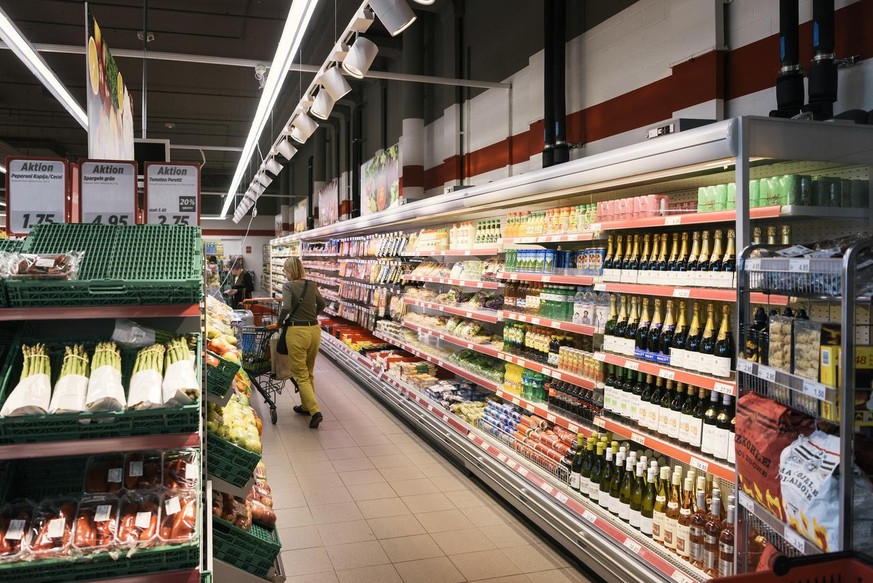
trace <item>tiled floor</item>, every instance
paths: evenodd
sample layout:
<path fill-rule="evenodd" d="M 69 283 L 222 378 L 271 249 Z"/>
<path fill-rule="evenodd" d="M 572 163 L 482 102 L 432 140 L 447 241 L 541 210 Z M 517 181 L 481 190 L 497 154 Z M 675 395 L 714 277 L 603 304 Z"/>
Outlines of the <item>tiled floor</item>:
<path fill-rule="evenodd" d="M 308 419 L 293 413 L 291 405 L 299 403 L 299 395 L 287 392 L 279 397 L 279 422 L 270 426 L 266 408 L 257 396 L 253 400 L 266 421 L 262 441 L 283 550 L 281 555 L 290 583 L 369 583 L 450 583 L 473 581 L 526 583 L 589 582 L 586 578 L 492 498 L 401 423 L 324 356 L 319 356 L 317 367 L 317 395 L 325 418 L 318 431 L 308 429 Z"/>

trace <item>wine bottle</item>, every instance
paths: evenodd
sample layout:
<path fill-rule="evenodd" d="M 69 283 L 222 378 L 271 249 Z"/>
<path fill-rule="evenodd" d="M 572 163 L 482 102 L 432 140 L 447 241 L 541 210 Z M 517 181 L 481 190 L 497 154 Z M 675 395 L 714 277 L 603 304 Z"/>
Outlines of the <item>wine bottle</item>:
<path fill-rule="evenodd" d="M 766 236 L 767 241 L 767 245 L 777 245 L 777 231 L 776 227 L 772 225 L 767 227 Z"/>
<path fill-rule="evenodd" d="M 685 368 L 686 356 L 686 344 L 688 333 L 688 327 L 686 319 L 687 307 L 686 302 L 679 300 L 677 304 L 678 320 L 673 334 L 671 338 L 671 343 L 669 355 L 669 364 L 674 367 L 681 368 Z"/>
<path fill-rule="evenodd" d="M 671 411 L 672 401 L 676 395 L 675 390 L 674 381 L 668 380 L 666 384 L 666 389 L 663 394 L 659 407 L 659 413 L 658 432 L 665 437 L 669 435 L 671 418 Z"/>
<path fill-rule="evenodd" d="M 613 461 L 613 452 L 611 446 L 605 450 L 605 456 L 602 471 L 600 477 L 598 495 L 598 503 L 601 508 L 608 509 L 609 501 L 609 493 L 613 477 L 614 462 Z"/>
<path fill-rule="evenodd" d="M 660 236 L 660 240 L 661 238 L 660 250 L 658 254 L 657 265 L 657 271 L 667 271 L 668 267 L 668 255 L 669 235 L 665 233 Z"/>
<path fill-rule="evenodd" d="M 650 467 L 646 469 L 647 477 L 645 490 L 642 497 L 640 513 L 640 530 L 644 535 L 653 536 L 653 528 L 654 510 L 657 493 L 655 486 L 655 468 Z"/>
<path fill-rule="evenodd" d="M 631 526 L 637 529 L 642 529 L 642 514 L 641 516 L 643 498 L 646 491 L 646 481 L 644 477 L 644 473 L 646 469 L 646 461 L 642 459 L 636 463 L 636 475 L 633 483 L 629 507 L 629 522 Z"/>
<path fill-rule="evenodd" d="M 698 255 L 697 268 L 689 284 L 701 286 L 709 285 L 711 278 L 708 272 L 710 253 L 710 233 L 704 230 L 701 234 L 700 254 Z"/>
<path fill-rule="evenodd" d="M 633 456 L 629 456 L 625 462 L 625 468 L 620 487 L 618 503 L 618 515 L 620 519 L 626 522 L 630 522 L 631 510 L 631 500 L 635 485 L 635 460 Z"/>
<path fill-rule="evenodd" d="M 730 317 L 730 308 L 726 303 L 722 308 L 722 319 L 713 352 L 712 365 L 711 373 L 715 376 L 726 378 L 730 376 L 733 363 L 733 357 L 735 353 L 733 336 L 731 332 Z"/>
<path fill-rule="evenodd" d="M 599 491 L 605 459 L 605 445 L 601 442 L 595 444 L 596 455 L 593 459 L 592 464 L 591 474 L 588 487 L 588 497 L 593 501 L 599 503 Z"/>
<path fill-rule="evenodd" d="M 571 467 L 569 484 L 571 488 L 579 492 L 581 488 L 581 482 L 583 462 L 584 456 L 587 451 L 583 443 L 584 437 L 582 434 L 577 434 L 577 447 Z"/>
<path fill-rule="evenodd" d="M 615 366 L 610 363 L 607 367 L 607 374 L 604 380 L 604 388 L 603 390 L 604 402 L 603 409 L 611 412 L 614 399 L 613 393 L 616 380 Z"/>
<path fill-rule="evenodd" d="M 586 440 L 585 451 L 582 460 L 582 466 L 580 472 L 580 485 L 578 489 L 582 495 L 587 497 L 589 494 L 589 486 L 594 459 L 595 454 L 594 449 L 596 440 L 594 437 L 590 437 Z"/>
<path fill-rule="evenodd" d="M 633 242 L 632 251 L 630 257 L 623 265 L 624 270 L 634 271 L 638 270 L 640 261 L 640 239 L 639 235 L 633 235 Z"/>
<path fill-rule="evenodd" d="M 718 541 L 722 528 L 720 496 L 713 495 L 711 503 L 711 511 L 706 517 L 706 522 L 704 528 L 704 553 L 703 568 L 706 573 L 713 577 L 718 577 Z"/>
<path fill-rule="evenodd" d="M 697 370 L 705 374 L 712 374 L 715 346 L 717 339 L 717 333 L 714 320 L 714 305 L 710 302 L 707 306 L 707 319 L 703 334 L 701 338 L 698 359 L 698 366 Z"/>
<path fill-rule="evenodd" d="M 719 403 L 719 393 L 712 391 L 710 394 L 710 399 L 709 404 L 703 415 L 703 420 L 701 440 L 701 451 L 706 454 L 713 455 L 715 454 L 717 435 L 716 419 L 719 412 L 718 401 Z"/>
<path fill-rule="evenodd" d="M 671 352 L 673 342 L 673 338 L 675 334 L 675 325 L 673 313 L 673 300 L 669 298 L 666 302 L 666 313 L 663 325 L 661 327 L 660 335 L 657 341 L 657 356 L 656 358 L 658 362 L 668 363 Z M 651 348 L 652 353 L 656 352 L 655 348 Z"/>
<path fill-rule="evenodd" d="M 667 271 L 678 271 L 677 260 L 678 262 L 679 246 L 679 233 L 673 233 L 672 238 L 672 242 L 670 254 L 669 259 L 667 265 Z"/>
<path fill-rule="evenodd" d="M 640 322 L 637 328 L 635 345 L 636 347 L 635 355 L 640 358 L 646 352 L 646 348 L 648 344 L 648 334 L 651 321 L 651 315 L 649 307 L 649 298 L 645 295 L 642 299 L 642 305 Z"/>
<path fill-rule="evenodd" d="M 664 546 L 670 550 L 676 552 L 677 546 L 676 546 L 678 535 L 678 521 L 680 513 L 682 479 L 681 470 L 681 466 L 677 466 L 672 473 L 672 479 L 670 491 L 666 509 L 666 517 L 664 531 Z"/>
<path fill-rule="evenodd" d="M 665 379 L 659 376 L 656 380 L 656 387 L 651 398 L 651 403 L 648 409 L 648 420 L 647 429 L 657 432 L 660 426 L 660 403 L 664 396 L 665 388 Z"/>
<path fill-rule="evenodd" d="M 620 306 L 617 321 L 614 330 L 614 336 L 619 340 L 625 337 L 625 332 L 628 322 L 628 310 L 630 307 L 630 298 L 626 295 L 619 297 Z M 618 348 L 621 348 L 621 342 L 619 341 L 615 343 Z"/>
<path fill-rule="evenodd" d="M 652 320 L 648 334 L 645 351 L 643 357 L 650 360 L 657 360 L 657 355 L 660 351 L 661 334 L 662 330 L 661 308 L 662 298 L 655 298 L 654 303 L 654 311 Z"/>
<path fill-rule="evenodd" d="M 736 255 L 735 232 L 732 228 L 727 231 L 727 241 L 725 254 L 722 263 L 721 270 L 725 272 L 736 272 Z"/>
<path fill-rule="evenodd" d="M 616 302 L 616 295 L 609 295 L 609 310 L 604 330 L 604 335 L 610 336 L 614 336 L 617 323 Z"/>
<path fill-rule="evenodd" d="M 693 369 L 697 369 L 699 362 L 699 357 L 700 345 L 703 332 L 700 325 L 700 302 L 695 302 L 692 306 L 692 319 L 685 342 L 685 355 L 684 368 Z"/>
<path fill-rule="evenodd" d="M 637 296 L 631 297 L 631 308 L 628 323 L 625 329 L 622 341 L 622 353 L 629 356 L 634 356 L 635 352 L 635 346 L 636 332 L 639 324 L 640 314 L 640 302 Z"/>
<path fill-rule="evenodd" d="M 619 413 L 623 419 L 629 419 L 631 414 L 630 412 L 633 395 L 634 379 L 635 378 L 634 371 L 630 369 L 625 369 L 626 376 L 624 384 L 622 386 L 622 392 L 620 396 L 620 409 Z"/>
<path fill-rule="evenodd" d="M 671 468 L 665 466 L 660 468 L 660 473 L 657 491 L 653 508 L 652 531 L 652 536 L 654 541 L 666 546 L 665 539 L 667 523 L 666 513 L 667 509 L 669 486 L 671 475 Z"/>
<path fill-rule="evenodd" d="M 710 257 L 708 267 L 708 271 L 717 272 L 722 270 L 722 261 L 724 256 L 724 252 L 722 246 L 723 231 L 717 229 L 714 233 L 713 251 Z"/>
<path fill-rule="evenodd" d="M 679 516 L 677 520 L 676 543 L 676 551 L 679 556 L 686 560 L 690 560 L 691 536 L 690 532 L 693 510 L 692 496 L 694 483 L 691 478 L 686 477 L 684 481 L 682 499 L 679 511 Z"/>
<path fill-rule="evenodd" d="M 623 446 L 616 457 L 608 493 L 608 500 L 607 507 L 611 514 L 618 516 L 619 512 L 619 501 L 621 486 L 624 474 L 625 462 L 626 455 Z"/>
<path fill-rule="evenodd" d="M 676 391 L 671 406 L 668 430 L 668 437 L 675 440 L 679 440 L 679 428 L 681 421 L 681 413 L 685 400 L 685 384 L 680 382 L 676 384 Z"/>
<path fill-rule="evenodd" d="M 704 555 L 705 533 L 705 529 L 707 521 L 705 494 L 704 490 L 698 489 L 696 492 L 696 504 L 690 522 L 690 560 L 693 565 L 699 568 L 703 568 L 705 559 Z"/>
<path fill-rule="evenodd" d="M 689 386 L 684 404 L 683 405 L 680 414 L 679 441 L 688 444 L 693 444 L 692 437 L 692 428 L 695 422 L 694 417 L 694 411 L 698 404 L 699 398 L 698 393 L 693 387 Z"/>
<path fill-rule="evenodd" d="M 651 401 L 655 388 L 653 375 L 647 373 L 643 390 L 640 396 L 640 403 L 638 407 L 638 422 L 641 427 L 645 428 L 649 428 L 649 410 L 651 406 Z"/>
<path fill-rule="evenodd" d="M 688 268 L 688 233 L 684 231 L 681 235 L 681 244 L 679 253 L 676 264 L 676 271 L 685 272 Z"/>
<path fill-rule="evenodd" d="M 732 416 L 731 411 L 732 397 L 726 394 L 722 396 L 722 406 L 716 417 L 715 436 L 713 448 L 713 454 L 716 458 L 727 461 L 729 440 L 731 436 L 731 420 Z"/>
<path fill-rule="evenodd" d="M 613 249 L 614 241 L 614 234 L 609 234 L 607 238 L 607 250 L 602 265 L 602 270 L 611 269 L 613 265 L 614 247 Z"/>
<path fill-rule="evenodd" d="M 734 539 L 735 541 L 734 531 L 735 509 L 733 496 L 728 496 L 728 503 L 727 518 L 722 525 L 722 529 L 719 535 L 718 544 L 719 548 L 718 573 L 718 577 L 725 577 L 734 575 Z"/>
<path fill-rule="evenodd" d="M 743 336 L 744 354 L 744 358 L 751 362 L 766 364 L 766 362 L 763 358 L 764 350 L 764 333 L 768 325 L 768 318 L 763 306 L 758 306 L 755 312 L 752 325 L 745 328 Z"/>
<path fill-rule="evenodd" d="M 623 263 L 624 256 L 623 255 L 623 235 L 619 234 L 616 237 L 616 243 L 612 266 L 613 273 L 611 275 L 612 279 L 617 281 L 618 271 L 616 270 L 620 270 Z M 630 246 L 628 243 L 628 253 L 630 250 Z"/>
<path fill-rule="evenodd" d="M 629 418 L 634 424 L 639 425 L 641 421 L 642 401 L 642 395 L 646 387 L 645 374 L 642 372 L 638 372 L 636 382 L 633 387 L 629 410 Z"/>
<path fill-rule="evenodd" d="M 691 250 L 688 258 L 687 269 L 689 271 L 699 271 L 700 251 L 700 232 L 694 231 L 692 234 L 692 241 Z"/>
<path fill-rule="evenodd" d="M 650 241 L 651 243 L 652 234 L 646 233 L 643 237 L 643 248 L 642 253 L 640 259 L 639 267 L 639 271 L 645 271 L 649 270 L 651 250 Z"/>

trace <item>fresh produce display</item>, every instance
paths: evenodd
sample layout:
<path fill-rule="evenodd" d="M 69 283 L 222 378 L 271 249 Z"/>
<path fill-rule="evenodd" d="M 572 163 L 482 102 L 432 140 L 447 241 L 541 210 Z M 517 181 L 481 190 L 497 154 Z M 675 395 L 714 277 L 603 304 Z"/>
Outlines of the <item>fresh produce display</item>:
<path fill-rule="evenodd" d="M 196 533 L 198 506 L 198 496 L 196 492 L 189 490 L 171 490 L 163 495 L 161 510 L 161 524 L 159 532 L 159 537 L 162 542 L 173 543 L 185 543 L 190 541 L 195 537 Z"/>
<path fill-rule="evenodd" d="M 207 427 L 208 431 L 241 447 L 254 453 L 260 454 L 262 450 L 259 426 L 259 420 L 256 414 L 249 404 L 248 397 L 236 392 L 225 407 L 210 402 L 208 406 L 207 419 Z"/>
<path fill-rule="evenodd" d="M 29 533 L 34 509 L 29 502 L 22 501 L 4 505 L 0 511 L 0 550 L 0 562 L 10 562 L 17 561 L 26 544 L 26 537 L 25 533 Z"/>
<path fill-rule="evenodd" d="M 169 406 L 176 405 L 186 405 L 197 400 L 200 393 L 200 388 L 191 358 L 188 342 L 183 338 L 175 338 L 166 345 L 166 370 L 164 376 L 162 388 L 164 404 Z"/>
<path fill-rule="evenodd" d="M 9 277 L 41 279 L 75 279 L 78 271 L 78 265 L 84 253 L 48 254 L 34 254 L 16 253 L 9 256 L 6 263 Z"/>
<path fill-rule="evenodd" d="M 251 504 L 249 500 L 234 496 L 233 495 L 213 490 L 213 514 L 218 517 L 229 522 L 239 528 L 247 531 L 251 529 L 253 518 Z"/>
<path fill-rule="evenodd" d="M 164 362 L 164 357 L 166 350 L 164 346 L 156 344 L 140 350 L 137 355 L 130 383 L 130 388 L 128 398 L 128 407 L 132 409 L 148 409 L 163 406 L 162 385 Z"/>
<path fill-rule="evenodd" d="M 468 349 L 463 349 L 451 355 L 450 360 L 465 369 L 477 375 L 488 379 L 498 383 L 502 383 L 504 374 L 504 370 L 503 361 Z"/>
<path fill-rule="evenodd" d="M 156 542 L 160 509 L 160 497 L 156 492 L 136 491 L 126 495 L 121 498 L 119 513 L 119 525 L 116 538 L 118 543 L 123 547 L 129 546 L 144 547 L 150 546 Z"/>
<path fill-rule="evenodd" d="M 159 488 L 162 482 L 162 452 L 135 452 L 127 455 L 125 460 L 124 471 L 124 485 L 127 490 L 146 490 Z M 167 452 L 167 456 L 173 455 L 172 452 Z"/>
<path fill-rule="evenodd" d="M 86 494 L 93 494 L 116 493 L 120 492 L 123 486 L 124 470 L 124 456 L 120 454 L 108 454 L 89 458 L 86 468 L 84 490 Z"/>
<path fill-rule="evenodd" d="M 92 363 L 92 374 L 89 383 L 86 407 L 92 411 L 119 411 L 124 409 L 126 405 L 125 393 L 122 385 L 121 362 L 121 355 L 117 345 L 113 342 L 101 342 L 96 347 Z"/>
<path fill-rule="evenodd" d="M 73 546 L 76 551 L 82 553 L 97 552 L 107 550 L 114 544 L 118 525 L 118 512 L 119 500 L 112 496 L 97 496 L 84 498 L 80 501 L 76 517 L 73 535 Z"/>
<path fill-rule="evenodd" d="M 90 369 L 89 356 L 82 345 L 66 346 L 60 375 L 54 387 L 49 413 L 71 413 L 85 411 Z"/>
<path fill-rule="evenodd" d="M 33 346 L 26 345 L 22 347 L 24 362 L 23 369 L 19 381 L 0 411 L 0 417 L 45 414 L 50 407 L 51 387 L 51 378 L 50 361 L 45 344 L 38 344 Z"/>
<path fill-rule="evenodd" d="M 29 553 L 36 558 L 42 558 L 69 553 L 72 540 L 72 532 L 77 506 L 76 500 L 64 498 L 44 501 L 37 509 L 32 524 L 30 532 L 31 537 L 28 544 Z"/>
<path fill-rule="evenodd" d="M 270 486 L 267 483 L 266 465 L 261 460 L 256 467 L 254 473 L 254 484 L 247 498 L 250 504 L 253 522 L 261 525 L 267 528 L 274 528 L 277 518 L 273 508 L 273 500 Z"/>
<path fill-rule="evenodd" d="M 185 449 L 165 453 L 163 457 L 163 483 L 164 487 L 173 490 L 188 488 L 196 488 L 200 477 L 200 466 L 196 450 L 190 449 Z"/>

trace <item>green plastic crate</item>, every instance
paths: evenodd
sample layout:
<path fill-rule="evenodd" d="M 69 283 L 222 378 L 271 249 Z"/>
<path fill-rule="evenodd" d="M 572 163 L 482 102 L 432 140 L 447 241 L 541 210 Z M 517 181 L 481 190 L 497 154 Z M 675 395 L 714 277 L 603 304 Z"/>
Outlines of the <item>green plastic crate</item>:
<path fill-rule="evenodd" d="M 207 369 L 206 373 L 207 379 L 207 391 L 212 394 L 222 399 L 226 397 L 227 393 L 231 390 L 234 378 L 240 369 L 240 365 L 222 358 L 216 354 L 209 352 L 210 355 L 218 359 L 218 366 L 207 365 Z"/>
<path fill-rule="evenodd" d="M 105 412 L 66 413 L 12 417 L 5 417 L 0 424 L 0 444 L 19 444 L 39 442 L 91 439 L 130 436 L 198 432 L 200 424 L 200 405 L 198 401 L 181 407 Z M 81 343 L 90 353 L 97 344 L 98 339 L 86 340 L 74 339 L 64 340 L 26 339 L 20 338 L 14 343 L 6 360 L 5 370 L 0 387 L 0 405 L 4 402 L 17 383 L 22 369 L 23 359 L 20 345 L 41 342 L 46 344 L 52 362 L 52 387 L 60 373 L 64 347 L 76 343 Z M 135 363 L 136 349 L 122 349 L 122 383 L 128 389 L 131 372 Z M 200 339 L 196 338 L 197 362 L 200 362 Z M 201 368 L 195 365 L 195 371 L 199 377 Z"/>
<path fill-rule="evenodd" d="M 276 530 L 268 530 L 252 523 L 251 531 L 246 531 L 218 517 L 213 516 L 213 556 L 261 578 L 265 578 L 273 565 L 282 547 Z"/>
<path fill-rule="evenodd" d="M 8 279 L 7 286 L 9 304 L 15 307 L 195 304 L 202 299 L 202 265 L 201 234 L 200 227 L 150 225 L 118 226 L 83 224 L 44 224 L 36 227 L 29 235 L 22 250 L 29 253 L 64 253 L 72 251 L 84 251 L 76 280 L 66 281 L 31 279 Z"/>
<path fill-rule="evenodd" d="M 6 252 L 13 253 L 20 251 L 24 243 L 24 240 L 8 239 L 0 239 L 0 253 Z M 0 308 L 5 307 L 9 305 L 7 296 L 5 278 L 0 278 Z"/>
<path fill-rule="evenodd" d="M 207 473 L 212 476 L 223 480 L 237 487 L 243 487 L 249 482 L 258 463 L 261 459 L 260 455 L 249 451 L 226 440 L 208 431 L 207 438 L 208 453 L 207 458 Z"/>
<path fill-rule="evenodd" d="M 213 579 L 213 576 L 211 571 L 203 571 L 201 574 L 201 583 L 212 583 Z"/>

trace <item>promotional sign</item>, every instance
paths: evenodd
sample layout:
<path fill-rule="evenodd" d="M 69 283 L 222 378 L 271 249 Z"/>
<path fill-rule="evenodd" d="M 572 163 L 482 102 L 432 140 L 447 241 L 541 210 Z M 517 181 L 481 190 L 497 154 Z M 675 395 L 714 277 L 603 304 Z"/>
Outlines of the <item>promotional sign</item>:
<path fill-rule="evenodd" d="M 399 144 L 384 150 L 373 158 L 361 165 L 361 217 L 391 208 L 400 204 L 402 193 L 400 187 L 400 169 Z"/>
<path fill-rule="evenodd" d="M 13 158 L 7 160 L 6 189 L 6 226 L 8 234 L 21 235 L 27 234 L 35 225 L 43 223 L 67 223 L 68 205 L 69 168 L 66 160 L 57 159 Z"/>
<path fill-rule="evenodd" d="M 118 225 L 134 225 L 136 220 L 137 166 L 135 162 L 86 160 L 80 162 L 80 190 L 78 210 L 79 223 L 87 223 Z"/>
<path fill-rule="evenodd" d="M 339 187 L 338 180 L 335 178 L 321 189 L 318 194 L 319 208 L 319 226 L 323 226 L 332 224 L 338 221 L 338 199 Z"/>
<path fill-rule="evenodd" d="M 293 207 L 293 216 L 294 226 L 293 228 L 295 233 L 303 232 L 307 229 L 308 205 L 306 200 L 302 200 Z"/>
<path fill-rule="evenodd" d="M 88 123 L 88 157 L 94 159 L 134 160 L 134 123 L 132 109 L 132 98 L 123 82 L 123 78 L 96 21 L 86 5 L 86 83 Z"/>
<path fill-rule="evenodd" d="M 195 163 L 146 163 L 145 174 L 145 190 L 146 224 L 200 225 L 200 165 Z"/>

